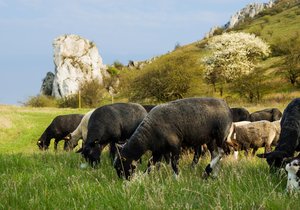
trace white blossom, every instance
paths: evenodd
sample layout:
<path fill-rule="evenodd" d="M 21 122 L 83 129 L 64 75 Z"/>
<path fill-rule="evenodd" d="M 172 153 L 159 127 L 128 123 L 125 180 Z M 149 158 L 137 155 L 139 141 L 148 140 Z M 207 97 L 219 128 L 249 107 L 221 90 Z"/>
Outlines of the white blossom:
<path fill-rule="evenodd" d="M 207 80 L 213 74 L 217 74 L 218 78 L 222 80 L 229 81 L 236 79 L 240 76 L 249 74 L 255 69 L 256 65 L 256 61 L 260 58 L 265 57 L 269 55 L 270 51 L 268 44 L 258 37 L 257 38 L 254 34 L 250 34 L 242 32 L 229 32 L 218 36 L 214 36 L 208 43 L 206 47 L 213 52 L 202 60 L 206 64 L 205 77 Z"/>

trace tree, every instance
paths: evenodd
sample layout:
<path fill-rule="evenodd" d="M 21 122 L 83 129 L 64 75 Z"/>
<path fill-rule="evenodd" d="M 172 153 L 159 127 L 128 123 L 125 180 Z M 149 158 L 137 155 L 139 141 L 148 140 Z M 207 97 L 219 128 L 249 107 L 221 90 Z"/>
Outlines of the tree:
<path fill-rule="evenodd" d="M 280 69 L 279 72 L 284 75 L 284 76 L 294 87 L 298 82 L 297 80 L 300 76 L 300 49 L 299 47 L 300 43 L 300 39 L 298 34 L 289 39 L 278 44 L 278 47 L 282 53 L 284 57 L 284 63 L 283 68 Z"/>
<path fill-rule="evenodd" d="M 259 102 L 262 98 L 263 95 L 267 92 L 268 86 L 265 82 L 266 78 L 263 74 L 262 70 L 261 69 L 257 69 L 256 71 L 251 73 L 247 75 L 244 75 L 235 80 L 231 83 L 231 90 L 233 93 L 237 93 L 241 96 L 239 97 L 245 98 L 248 102 L 252 103 L 253 102 Z"/>
<path fill-rule="evenodd" d="M 223 89 L 223 84 L 231 82 L 237 79 L 242 76 L 247 75 L 254 71 L 256 64 L 258 60 L 269 55 L 270 51 L 269 46 L 264 41 L 252 34 L 245 33 L 241 32 L 236 33 L 230 32 L 218 36 L 214 36 L 208 43 L 206 47 L 207 49 L 211 50 L 211 54 L 203 59 L 205 66 L 204 76 L 207 83 L 212 84 L 215 88 L 217 83 L 221 84 L 220 85 L 220 92 L 222 95 Z"/>
<path fill-rule="evenodd" d="M 184 62 L 185 58 L 184 57 L 180 58 L 176 58 L 176 60 L 170 60 L 162 64 L 153 64 L 148 66 L 143 69 L 144 73 L 134 79 L 133 83 L 129 86 L 130 100 L 137 101 L 150 100 L 158 102 L 164 102 L 177 99 L 183 98 L 189 89 L 190 87 L 190 75 L 189 71 L 185 69 Z"/>

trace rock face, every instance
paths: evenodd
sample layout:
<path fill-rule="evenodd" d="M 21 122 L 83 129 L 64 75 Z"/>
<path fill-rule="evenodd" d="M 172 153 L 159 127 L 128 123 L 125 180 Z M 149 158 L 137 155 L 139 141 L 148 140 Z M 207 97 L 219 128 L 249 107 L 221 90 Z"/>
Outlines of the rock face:
<path fill-rule="evenodd" d="M 102 59 L 99 54 L 96 45 L 92 42 L 77 35 L 64 35 L 55 39 L 53 43 L 54 52 L 55 74 L 53 81 L 52 90 L 45 89 L 46 85 L 43 84 L 40 92 L 48 96 L 51 91 L 51 95 L 57 98 L 65 97 L 78 92 L 80 84 L 86 81 L 93 79 L 97 79 L 101 83 L 103 83 L 103 77 L 107 74 L 106 70 L 106 66 L 102 64 Z M 51 80 L 47 83 L 47 88 L 52 85 L 48 85 Z M 47 76 L 44 80 L 46 81 Z"/>
<path fill-rule="evenodd" d="M 46 76 L 43 80 L 40 92 L 40 94 L 51 96 L 52 94 L 53 87 L 53 83 L 55 75 L 51 72 L 48 72 Z"/>
<path fill-rule="evenodd" d="M 209 38 L 209 37 L 213 36 L 215 31 L 220 28 L 224 30 L 230 29 L 234 27 L 245 20 L 247 18 L 252 18 L 254 17 L 265 9 L 273 7 L 274 3 L 274 0 L 270 0 L 269 3 L 255 3 L 249 4 L 244 8 L 238 11 L 236 14 L 232 15 L 228 23 L 227 23 L 222 27 L 215 26 L 211 28 L 209 32 L 206 35 L 205 33 L 205 38 Z"/>
<path fill-rule="evenodd" d="M 271 8 L 275 2 L 272 0 L 268 2 L 270 3 L 253 3 L 248 5 L 244 8 L 242 9 L 232 16 L 231 15 L 230 21 L 226 24 L 225 25 L 225 29 L 230 29 L 232 28 L 249 17 L 252 18 L 254 17 L 262 11 L 266 9 L 267 8 Z"/>

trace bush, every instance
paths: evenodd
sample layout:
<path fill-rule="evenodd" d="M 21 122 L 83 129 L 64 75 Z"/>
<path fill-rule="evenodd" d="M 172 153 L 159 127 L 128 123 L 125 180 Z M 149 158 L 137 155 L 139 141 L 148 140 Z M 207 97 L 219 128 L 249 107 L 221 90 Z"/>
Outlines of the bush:
<path fill-rule="evenodd" d="M 161 64 L 153 64 L 144 68 L 144 73 L 134 79 L 132 83 L 129 87 L 130 100 L 137 101 L 147 101 L 164 102 L 177 99 L 183 98 L 189 89 L 190 87 L 190 74 L 188 70 L 183 66 L 185 58 L 181 57 L 173 60 L 169 60 L 165 63 Z"/>
<path fill-rule="evenodd" d="M 24 106 L 35 107 L 58 107 L 57 100 L 54 98 L 50 96 L 40 95 L 36 95 L 38 96 L 33 96 L 29 98 L 26 102 L 23 103 Z"/>
<path fill-rule="evenodd" d="M 73 94 L 75 95 L 71 95 L 60 99 L 58 99 L 58 102 L 59 108 L 78 108 L 79 106 L 79 101 L 78 94 Z"/>

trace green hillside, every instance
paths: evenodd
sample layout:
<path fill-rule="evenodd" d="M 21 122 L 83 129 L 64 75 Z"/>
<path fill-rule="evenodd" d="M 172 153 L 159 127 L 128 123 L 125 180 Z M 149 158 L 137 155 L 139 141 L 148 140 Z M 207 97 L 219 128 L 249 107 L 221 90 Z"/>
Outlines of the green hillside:
<path fill-rule="evenodd" d="M 277 72 L 283 68 L 283 61 L 284 53 L 280 52 L 280 46 L 286 41 L 299 36 L 300 32 L 300 4 L 295 1 L 287 1 L 277 1 L 275 6 L 262 12 L 253 19 L 248 19 L 229 31 L 241 31 L 249 33 L 253 33 L 260 37 L 270 45 L 272 50 L 272 55 L 259 63 L 260 72 L 256 76 L 263 74 L 265 77 L 266 90 L 262 98 L 258 103 L 280 103 L 288 101 L 300 94 L 299 84 L 293 85 L 281 74 Z M 229 103 L 233 104 L 240 103 L 242 99 L 238 95 L 226 90 L 222 96 L 215 92 L 211 85 L 206 84 L 203 78 L 203 65 L 201 60 L 207 53 L 205 46 L 207 39 L 202 39 L 188 45 L 182 46 L 173 51 L 159 57 L 142 69 L 136 70 L 126 70 L 121 73 L 121 78 L 128 85 L 132 84 L 135 79 L 154 68 L 162 67 L 167 64 L 177 63 L 175 64 L 184 68 L 182 75 L 188 74 L 192 82 L 190 88 L 184 97 L 203 96 L 212 96 L 225 98 Z M 178 64 L 178 60 L 183 61 Z M 125 96 L 118 96 L 121 98 Z"/>

